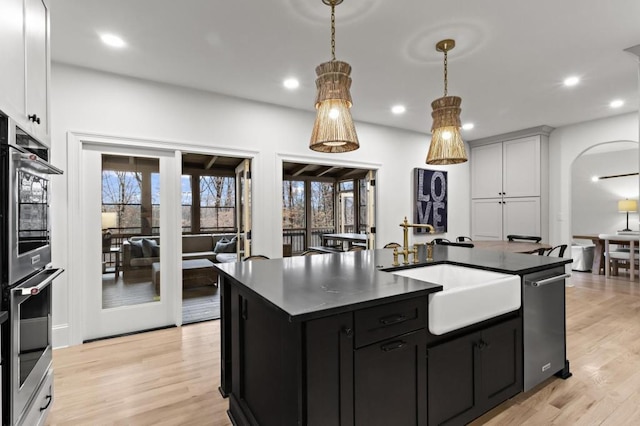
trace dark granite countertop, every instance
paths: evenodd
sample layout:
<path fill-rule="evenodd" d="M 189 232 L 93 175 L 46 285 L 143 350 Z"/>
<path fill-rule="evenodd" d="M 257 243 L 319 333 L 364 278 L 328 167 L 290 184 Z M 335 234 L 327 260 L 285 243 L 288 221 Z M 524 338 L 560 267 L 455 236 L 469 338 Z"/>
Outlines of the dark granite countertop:
<path fill-rule="evenodd" d="M 391 249 L 379 249 L 320 255 L 291 257 L 280 259 L 214 264 L 220 271 L 286 314 L 291 322 L 317 318 L 388 302 L 416 297 L 442 290 L 440 285 L 391 274 L 389 270 L 428 265 L 427 263 L 411 264 L 407 266 L 392 267 L 393 255 Z M 446 246 L 435 246 L 434 251 L 434 260 L 428 264 L 448 263 L 513 274 L 522 275 L 570 263 L 571 259 L 567 259 Z"/>

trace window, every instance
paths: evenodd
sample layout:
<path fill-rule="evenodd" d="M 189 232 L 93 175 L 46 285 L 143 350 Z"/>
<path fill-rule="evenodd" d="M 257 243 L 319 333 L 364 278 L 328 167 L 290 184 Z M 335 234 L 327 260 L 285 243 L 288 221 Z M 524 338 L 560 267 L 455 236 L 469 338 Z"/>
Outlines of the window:
<path fill-rule="evenodd" d="M 288 229 L 305 228 L 305 192 L 304 181 L 283 181 L 283 228 Z"/>
<path fill-rule="evenodd" d="M 235 222 L 236 218 L 235 211 L 235 178 L 222 176 L 200 176 L 199 180 L 200 196 L 200 230 L 211 232 L 234 232 L 236 228 Z"/>
<path fill-rule="evenodd" d="M 327 182 L 317 182 L 311 181 L 311 198 L 312 228 L 315 229 L 330 229 L 323 232 L 331 232 L 335 229 L 334 210 L 334 187 L 333 183 Z"/>
<path fill-rule="evenodd" d="M 368 224 L 368 210 L 367 206 L 368 202 L 368 196 L 367 183 L 366 179 L 358 179 L 359 193 L 359 223 L 358 225 L 359 229 L 358 233 L 366 233 Z"/>
<path fill-rule="evenodd" d="M 348 181 L 343 181 L 339 183 L 340 193 L 340 204 L 341 232 L 352 233 L 357 232 L 355 228 L 355 210 L 356 206 L 354 203 L 354 183 L 353 179 Z"/>
<path fill-rule="evenodd" d="M 133 233 L 141 233 L 141 216 L 140 211 L 141 207 L 142 179 L 142 174 L 138 172 L 107 170 L 103 169 L 102 176 L 102 203 L 104 212 L 114 212 L 118 213 L 118 227 L 122 232 Z"/>
<path fill-rule="evenodd" d="M 181 213 L 182 233 L 191 231 L 192 222 L 193 214 L 192 207 L 193 201 L 192 186 L 192 177 L 188 175 L 182 175 L 181 180 L 181 199 L 182 211 Z"/>

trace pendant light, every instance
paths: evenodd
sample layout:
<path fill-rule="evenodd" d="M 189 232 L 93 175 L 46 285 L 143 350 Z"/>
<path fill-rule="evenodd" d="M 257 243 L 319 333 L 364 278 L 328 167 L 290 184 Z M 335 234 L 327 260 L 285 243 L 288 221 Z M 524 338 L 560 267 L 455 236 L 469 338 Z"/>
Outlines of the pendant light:
<path fill-rule="evenodd" d="M 317 114 L 310 142 L 310 149 L 321 152 L 334 153 L 353 151 L 359 148 L 359 144 L 350 110 L 352 103 L 350 92 L 351 80 L 350 75 L 351 67 L 348 63 L 335 60 L 335 6 L 339 5 L 344 0 L 322 0 L 323 3 L 331 7 L 331 61 L 320 64 L 316 69 L 317 78 L 316 80 L 317 94 L 315 106 Z"/>
<path fill-rule="evenodd" d="M 440 165 L 457 164 L 462 163 L 467 161 L 466 150 L 460 132 L 461 123 L 460 119 L 461 107 L 461 98 L 456 96 L 447 96 L 447 87 L 448 83 L 447 74 L 447 52 L 455 47 L 455 41 L 451 39 L 447 39 L 441 41 L 436 44 L 436 50 L 440 52 L 444 52 L 444 96 L 433 101 L 431 105 L 433 110 L 432 115 L 433 120 L 431 141 L 426 161 L 427 164 Z"/>

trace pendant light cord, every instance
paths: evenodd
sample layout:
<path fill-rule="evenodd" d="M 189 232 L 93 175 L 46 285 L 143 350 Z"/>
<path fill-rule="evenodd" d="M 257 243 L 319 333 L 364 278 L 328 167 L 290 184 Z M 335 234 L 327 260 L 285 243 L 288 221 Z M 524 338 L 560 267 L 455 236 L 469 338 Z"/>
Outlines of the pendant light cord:
<path fill-rule="evenodd" d="M 332 61 L 336 61 L 335 52 L 335 1 L 332 1 L 331 4 L 331 49 Z"/>
<path fill-rule="evenodd" d="M 448 60 L 447 50 L 444 50 L 444 95 L 446 98 L 448 91 L 448 78 L 447 74 Z"/>

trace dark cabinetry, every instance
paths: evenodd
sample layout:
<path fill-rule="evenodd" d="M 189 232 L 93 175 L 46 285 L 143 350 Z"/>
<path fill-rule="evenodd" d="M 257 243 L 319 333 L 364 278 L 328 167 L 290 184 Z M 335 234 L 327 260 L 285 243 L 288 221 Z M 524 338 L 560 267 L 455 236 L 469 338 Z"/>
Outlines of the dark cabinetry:
<path fill-rule="evenodd" d="M 223 310 L 223 329 L 228 330 L 232 345 L 223 345 L 222 391 L 230 396 L 229 413 L 236 425 L 285 425 L 293 424 L 331 426 L 410 424 L 427 424 L 426 308 L 428 299 L 424 296 L 306 321 L 292 322 L 280 312 L 254 295 L 229 285 L 227 279 L 222 279 L 223 299 L 231 309 Z"/>
<path fill-rule="evenodd" d="M 326 426 L 333 425 L 413 425 L 426 423 L 426 298 L 422 297 L 310 321 L 305 324 L 304 342 L 306 351 L 306 424 Z"/>
<path fill-rule="evenodd" d="M 425 330 L 420 330 L 356 350 L 354 360 L 354 372 L 355 392 L 354 405 L 356 425 L 376 426 L 399 425 L 423 425 L 426 421 L 426 334 Z"/>
<path fill-rule="evenodd" d="M 427 352 L 428 366 L 428 405 L 429 425 L 452 424 L 465 424 L 514 395 L 522 391 L 522 327 L 520 318 L 514 318 L 478 331 L 467 334 L 429 348 Z"/>

